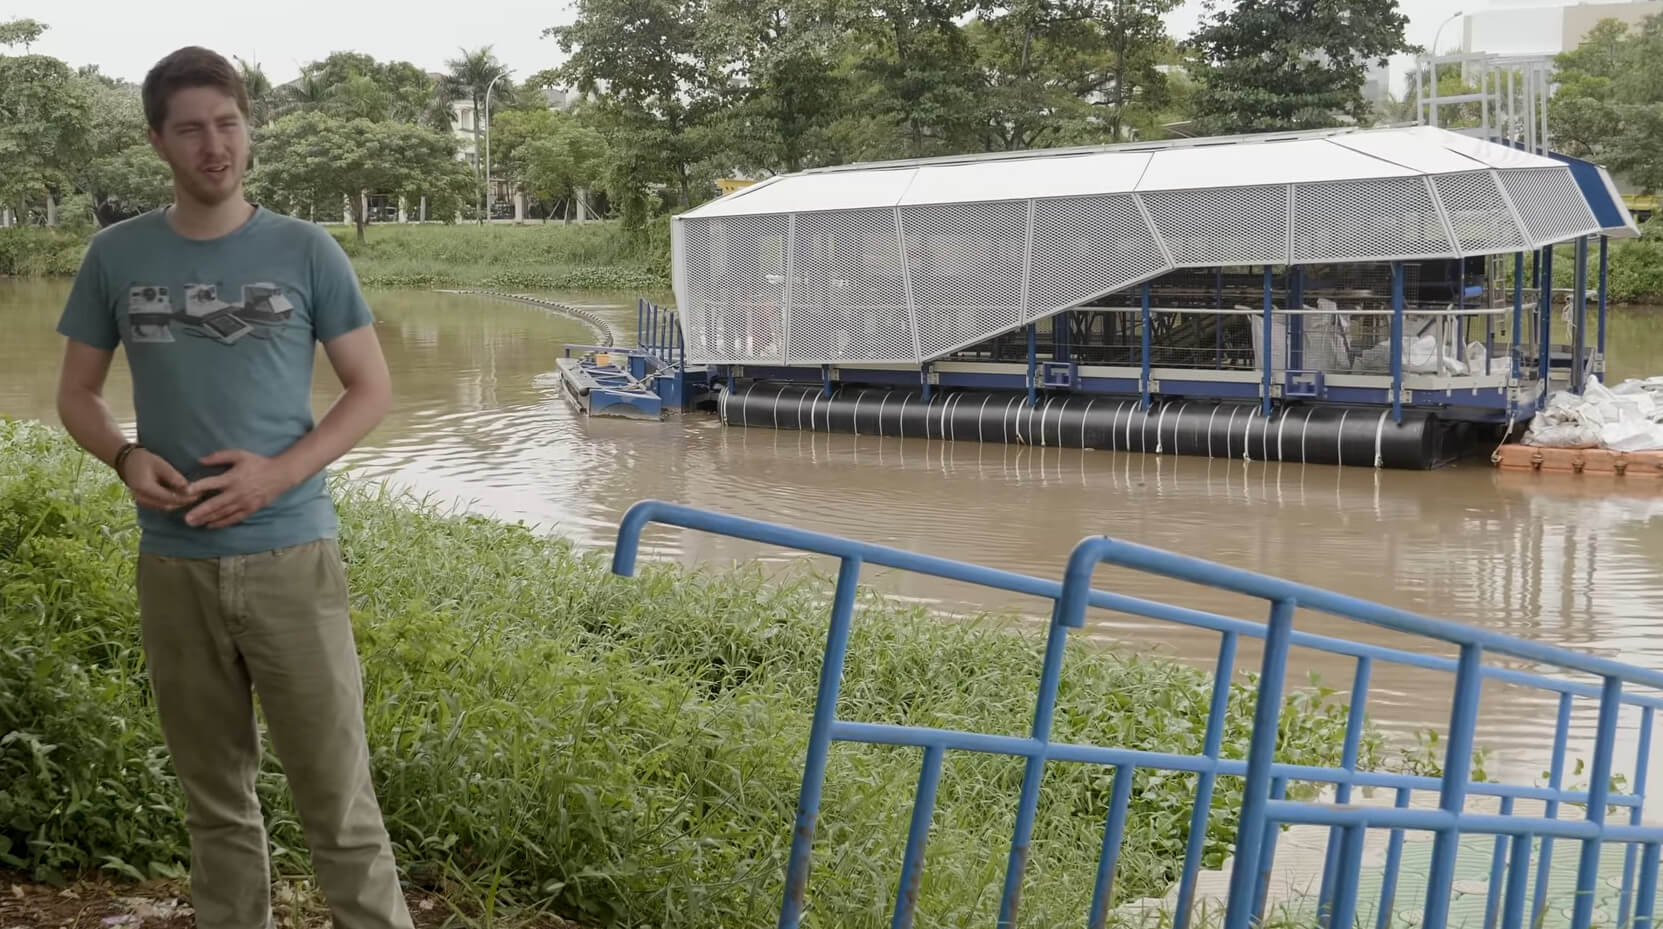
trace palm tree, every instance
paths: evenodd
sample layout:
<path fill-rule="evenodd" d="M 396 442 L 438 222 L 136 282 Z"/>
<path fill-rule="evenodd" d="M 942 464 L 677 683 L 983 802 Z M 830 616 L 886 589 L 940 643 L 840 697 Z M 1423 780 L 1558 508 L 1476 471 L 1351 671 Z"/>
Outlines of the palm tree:
<path fill-rule="evenodd" d="M 238 57 L 236 59 L 250 104 L 252 128 L 258 128 L 264 125 L 271 119 L 276 103 L 276 96 L 273 85 L 258 62 L 251 64 Z"/>
<path fill-rule="evenodd" d="M 490 45 L 471 51 L 461 49 L 462 57 L 447 61 L 449 90 L 453 97 L 471 99 L 474 114 L 473 127 L 477 153 L 482 135 L 482 120 L 490 118 L 484 111 L 484 100 L 487 89 L 493 80 L 497 80 L 496 88 L 492 92 L 493 97 L 511 103 L 514 96 L 512 82 L 497 79 L 506 74 L 507 69 L 495 56 Z"/>
<path fill-rule="evenodd" d="M 278 102 L 273 115 L 280 117 L 291 113 L 310 111 L 320 109 L 329 100 L 331 88 L 313 73 L 304 70 L 298 79 L 282 87 L 277 95 Z"/>
<path fill-rule="evenodd" d="M 484 102 L 488 90 L 496 80 L 496 87 L 492 92 L 493 96 L 500 96 L 506 103 L 513 99 L 512 82 L 501 78 L 506 75 L 507 69 L 495 56 L 490 45 L 471 51 L 461 48 L 462 57 L 445 62 L 449 70 L 446 82 L 455 98 L 470 98 L 473 105 L 472 131 L 474 138 L 474 161 L 476 172 L 482 172 L 482 122 L 489 119 Z M 482 223 L 486 218 L 483 214 L 489 200 L 488 193 L 491 179 L 481 176 Z"/>

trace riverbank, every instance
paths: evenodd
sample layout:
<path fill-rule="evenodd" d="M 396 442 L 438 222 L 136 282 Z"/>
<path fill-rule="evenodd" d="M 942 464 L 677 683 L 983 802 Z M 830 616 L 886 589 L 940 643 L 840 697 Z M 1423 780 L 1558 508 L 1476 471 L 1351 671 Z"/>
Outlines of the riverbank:
<path fill-rule="evenodd" d="M 778 905 L 824 632 L 826 579 L 797 573 L 765 580 L 758 570 L 691 571 L 659 564 L 632 581 L 610 576 L 602 555 L 487 518 L 442 513 L 338 482 L 377 786 L 406 876 L 416 889 L 443 891 L 461 907 L 554 912 L 587 924 L 700 928 L 770 923 Z M 179 877 L 185 854 L 182 809 L 144 684 L 131 582 L 135 530 L 123 489 L 55 429 L 0 421 L 0 782 L 9 785 L 0 822 L 0 863 L 51 880 L 95 870 L 132 879 Z M 841 713 L 860 720 L 975 727 L 1014 735 L 1027 729 L 1040 641 L 999 616 L 945 623 L 924 610 L 865 596 L 851 648 Z M 819 923 L 854 928 L 885 925 L 917 771 L 915 753 L 841 746 L 832 757 L 809 895 Z M 1209 701 L 1209 675 L 1172 661 L 1122 657 L 1077 641 L 1069 647 L 1056 738 L 1161 751 L 1198 753 Z M 946 926 L 992 922 L 1022 766 L 1016 759 L 951 756 L 942 783 L 919 908 Z M 1024 920 L 1040 926 L 1074 921 L 1087 907 L 1112 777 L 1107 769 L 1056 765 L 1042 796 Z M 1117 889 L 1123 899 L 1163 893 L 1181 858 L 1193 777 L 1137 778 Z M 1345 707 L 1308 690 L 1291 696 L 1283 721 L 1283 761 L 1324 766 L 1338 763 Z M 274 761 L 259 778 L 281 879 L 302 878 L 307 856 Z M 1206 863 L 1219 866 L 1236 824 L 1231 778 L 1224 778 L 1207 832 Z M 1251 694 L 1242 680 L 1232 693 L 1224 751 L 1239 757 L 1251 726 Z M 1383 751 L 1371 737 L 1368 764 Z"/>
<path fill-rule="evenodd" d="M 473 287 L 514 291 L 608 290 L 667 290 L 670 272 L 668 221 L 660 218 L 644 243 L 632 242 L 616 222 L 606 221 L 581 224 L 372 224 L 365 243 L 357 244 L 351 226 L 331 226 L 366 286 L 398 288 Z M 74 275 L 90 229 L 0 228 L 0 276 L 57 277 Z M 1610 300 L 1626 304 L 1663 304 L 1663 217 L 1650 222 L 1639 239 L 1614 241 L 1610 248 Z M 1561 287 L 1573 286 L 1574 248 L 1563 245 L 1556 250 L 1554 282 Z M 1590 249 L 1589 287 L 1597 283 L 1596 249 Z"/>
<path fill-rule="evenodd" d="M 356 243 L 351 226 L 331 226 L 365 286 L 401 288 L 471 287 L 512 291 L 602 290 L 664 290 L 669 284 L 668 226 L 662 220 L 644 243 L 633 242 L 618 223 L 606 221 L 579 224 L 377 224 L 370 227 L 365 244 Z M 92 229 L 22 227 L 0 230 L 0 276 L 63 277 L 74 275 Z"/>

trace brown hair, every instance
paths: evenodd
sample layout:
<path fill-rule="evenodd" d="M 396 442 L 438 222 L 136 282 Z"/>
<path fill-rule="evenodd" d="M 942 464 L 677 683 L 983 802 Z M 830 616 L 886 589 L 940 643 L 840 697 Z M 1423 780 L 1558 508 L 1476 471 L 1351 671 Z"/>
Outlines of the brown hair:
<path fill-rule="evenodd" d="M 249 118 L 250 106 L 246 88 L 240 72 L 224 57 L 206 48 L 191 46 L 177 50 L 165 57 L 150 70 L 142 85 L 142 106 L 149 126 L 159 132 L 166 120 L 168 103 L 173 94 L 181 90 L 199 87 L 215 88 L 234 98 L 245 119 Z"/>

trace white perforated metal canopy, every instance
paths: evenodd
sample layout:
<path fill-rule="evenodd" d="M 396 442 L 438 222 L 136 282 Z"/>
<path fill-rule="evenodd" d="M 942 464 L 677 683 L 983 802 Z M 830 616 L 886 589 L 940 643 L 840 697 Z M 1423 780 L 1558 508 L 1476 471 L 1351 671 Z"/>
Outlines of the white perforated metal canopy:
<path fill-rule="evenodd" d="M 1257 264 L 1347 263 L 1446 258 L 1520 251 L 1599 232 L 1599 225 L 1568 166 L 1559 161 L 1436 128 L 1416 127 L 1230 138 L 849 166 L 776 177 L 681 214 L 673 223 L 674 284 L 690 361 L 697 363 L 833 364 L 924 362 L 1182 267 Z"/>

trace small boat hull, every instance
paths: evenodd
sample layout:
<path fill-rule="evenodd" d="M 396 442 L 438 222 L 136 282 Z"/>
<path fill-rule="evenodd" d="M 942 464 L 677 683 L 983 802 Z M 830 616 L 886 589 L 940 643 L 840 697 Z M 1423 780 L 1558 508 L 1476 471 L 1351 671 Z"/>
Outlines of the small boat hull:
<path fill-rule="evenodd" d="M 599 364 L 592 358 L 559 358 L 557 362 L 563 394 L 581 410 L 591 416 L 656 420 L 662 417 L 662 400 L 655 392 L 645 387 L 630 375 L 629 371 L 614 364 Z"/>

